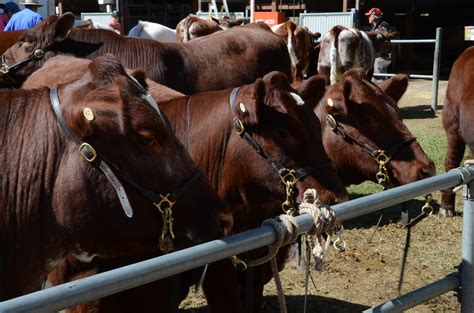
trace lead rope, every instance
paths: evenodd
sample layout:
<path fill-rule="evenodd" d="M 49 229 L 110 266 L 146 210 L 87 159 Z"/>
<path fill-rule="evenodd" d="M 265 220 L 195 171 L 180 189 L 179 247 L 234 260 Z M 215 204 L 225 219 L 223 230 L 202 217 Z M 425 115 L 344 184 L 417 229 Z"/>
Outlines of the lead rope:
<path fill-rule="evenodd" d="M 298 237 L 297 224 L 294 216 L 287 214 L 283 214 L 273 219 L 266 219 L 261 226 L 272 226 L 276 234 L 277 238 L 275 242 L 267 247 L 269 252 L 264 256 L 254 260 L 247 261 L 246 266 L 254 267 L 270 261 L 272 271 L 278 293 L 278 297 L 281 313 L 287 313 L 285 297 L 278 270 L 276 255 L 281 247 L 296 242 Z M 337 224 L 334 212 L 327 206 L 320 206 L 315 203 L 308 203 L 302 202 L 299 207 L 299 214 L 307 213 L 311 215 L 315 225 L 308 235 L 319 236 L 325 232 L 332 232 L 336 228 Z M 305 191 L 314 195 L 316 190 Z"/>

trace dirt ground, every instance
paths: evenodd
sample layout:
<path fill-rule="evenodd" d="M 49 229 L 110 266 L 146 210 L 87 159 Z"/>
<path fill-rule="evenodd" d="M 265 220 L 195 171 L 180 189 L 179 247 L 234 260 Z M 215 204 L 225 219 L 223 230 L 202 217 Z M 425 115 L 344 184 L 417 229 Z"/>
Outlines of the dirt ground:
<path fill-rule="evenodd" d="M 380 214 L 375 213 L 344 223 L 345 230 L 343 236 L 346 243 L 346 252 L 339 253 L 332 249 L 327 253 L 323 272 L 311 272 L 315 284 L 309 283 L 308 312 L 358 312 L 398 296 L 397 287 L 405 238 L 405 231 L 400 221 L 400 206 L 386 209 L 381 225 L 369 244 L 368 239 L 373 233 Z M 462 218 L 460 213 L 453 218 L 443 218 L 436 215 L 430 216 L 412 229 L 412 238 L 402 291 L 404 293 L 440 279 L 453 272 L 461 259 L 461 240 Z M 281 273 L 288 308 L 288 312 L 303 312 L 304 284 L 304 273 L 297 270 L 293 260 Z M 410 82 L 409 89 L 400 102 L 402 108 L 413 106 L 418 110 L 418 115 L 428 112 L 431 101 L 431 81 L 418 80 Z M 460 312 L 460 305 L 453 291 L 407 311 L 412 312 Z M 185 312 L 207 312 L 205 299 L 200 295 L 191 293 L 181 306 Z M 279 312 L 276 289 L 274 283 L 266 284 L 263 312 Z M 418 212 L 424 202 L 420 199 L 410 201 L 410 208 L 418 208 L 413 212 Z M 442 103 L 447 82 L 440 82 L 439 104 Z M 441 127 L 440 113 L 437 118 L 430 118 L 429 124 Z M 462 202 L 458 193 L 457 200 L 457 212 L 462 211 Z M 434 199 L 439 202 L 440 194 L 435 192 Z M 358 197 L 352 193 L 351 197 Z"/>

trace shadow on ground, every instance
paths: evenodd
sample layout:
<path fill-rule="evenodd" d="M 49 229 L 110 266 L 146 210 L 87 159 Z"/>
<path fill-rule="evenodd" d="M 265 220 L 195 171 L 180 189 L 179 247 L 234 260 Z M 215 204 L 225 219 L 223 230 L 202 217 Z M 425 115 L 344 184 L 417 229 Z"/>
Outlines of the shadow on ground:
<path fill-rule="evenodd" d="M 431 105 L 418 105 L 414 106 L 404 107 L 400 108 L 400 111 L 403 119 L 414 119 L 431 118 L 435 118 L 435 114 L 433 112 L 431 108 Z"/>
<path fill-rule="evenodd" d="M 363 305 L 349 302 L 332 298 L 310 295 L 308 295 L 307 308 L 307 312 L 330 313 L 347 313 L 360 312 L 370 307 Z M 287 308 L 289 313 L 296 312 L 303 312 L 304 306 L 304 296 L 294 296 L 288 295 L 284 298 L 286 299 Z M 278 298 L 275 296 L 267 296 L 263 298 L 263 305 L 261 313 L 272 313 L 280 311 L 279 307 Z M 179 310 L 179 312 L 186 313 L 208 313 L 209 311 L 207 306 L 183 310 Z"/>
<path fill-rule="evenodd" d="M 370 307 L 363 305 L 349 302 L 333 298 L 310 295 L 309 294 L 307 304 L 307 312 L 330 313 L 347 313 L 360 312 Z M 304 296 L 286 296 L 286 300 L 288 309 L 288 312 L 303 312 L 304 306 Z M 279 312 L 278 298 L 275 295 L 270 297 L 264 297 L 264 303 L 262 313 L 270 313 Z"/>
<path fill-rule="evenodd" d="M 380 218 L 381 220 L 379 225 L 381 226 L 400 222 L 401 218 L 402 204 L 398 204 L 357 218 L 347 221 L 343 223 L 345 229 L 363 228 L 367 229 L 377 225 Z M 421 209 L 426 202 L 423 200 L 414 199 L 408 201 L 403 204 L 407 207 L 409 213 L 409 217 L 413 218 L 417 216 L 421 213 Z M 433 208 L 433 213 L 437 213 L 439 210 L 439 204 L 435 201 L 431 201 L 431 205 Z M 354 193 L 350 193 L 350 200 L 354 199 L 359 198 L 366 195 Z"/>

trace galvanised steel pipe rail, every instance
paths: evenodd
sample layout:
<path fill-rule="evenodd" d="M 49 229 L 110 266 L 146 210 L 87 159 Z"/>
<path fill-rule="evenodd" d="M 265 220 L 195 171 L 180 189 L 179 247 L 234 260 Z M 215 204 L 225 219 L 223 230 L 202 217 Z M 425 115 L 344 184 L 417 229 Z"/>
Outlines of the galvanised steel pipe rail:
<path fill-rule="evenodd" d="M 0 312 L 45 312 L 58 311 L 82 303 L 106 296 L 173 275 L 247 251 L 271 244 L 276 240 L 275 230 L 270 226 L 265 226 L 218 240 L 213 241 L 148 260 L 137 263 L 57 286 L 9 300 L 0 303 Z M 444 174 L 343 203 L 331 206 L 339 220 L 343 221 L 373 212 L 395 204 L 401 203 L 413 198 L 438 190 L 452 187 L 467 183 L 474 179 L 474 167 L 464 167 L 456 169 Z M 313 227 L 313 219 L 307 214 L 296 217 L 299 233 L 309 232 Z"/>
<path fill-rule="evenodd" d="M 438 99 L 439 80 L 440 62 L 441 47 L 442 37 L 442 28 L 437 27 L 436 32 L 436 39 L 411 39 L 395 40 L 391 40 L 391 43 L 402 44 L 407 44 L 430 43 L 435 43 L 434 53 L 433 68 L 433 75 L 425 75 L 409 74 L 410 78 L 421 78 L 432 79 L 432 104 L 431 106 L 434 114 L 436 114 Z M 378 73 L 374 73 L 373 76 L 376 77 L 381 77 L 394 76 L 394 74 Z"/>
<path fill-rule="evenodd" d="M 452 273 L 444 278 L 406 294 L 388 301 L 380 305 L 363 311 L 362 313 L 389 313 L 402 312 L 443 294 L 456 289 L 460 286 L 460 278 L 458 273 Z"/>

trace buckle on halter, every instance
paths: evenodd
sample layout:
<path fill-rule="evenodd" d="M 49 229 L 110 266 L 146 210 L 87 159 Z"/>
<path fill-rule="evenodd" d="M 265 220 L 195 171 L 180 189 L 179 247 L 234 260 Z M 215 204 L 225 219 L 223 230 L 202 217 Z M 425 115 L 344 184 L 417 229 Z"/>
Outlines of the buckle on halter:
<path fill-rule="evenodd" d="M 0 67 L 0 73 L 3 74 L 8 74 L 9 72 L 9 66 L 5 64 L 2 64 Z"/>
<path fill-rule="evenodd" d="M 85 142 L 79 146 L 79 151 L 86 161 L 91 162 L 92 162 L 97 158 L 97 154 L 94 148 L 89 144 Z"/>
<path fill-rule="evenodd" d="M 380 163 L 382 163 L 383 162 L 384 164 L 390 161 L 390 157 L 387 156 L 383 150 L 379 150 L 377 156 L 375 156 L 376 161 Z"/>
<path fill-rule="evenodd" d="M 330 114 L 327 114 L 326 117 L 326 121 L 328 125 L 331 129 L 332 130 L 334 131 L 337 127 L 337 122 L 334 117 Z"/>
<path fill-rule="evenodd" d="M 241 135 L 245 132 L 245 128 L 242 122 L 239 118 L 235 117 L 233 121 L 233 123 L 234 127 L 239 135 Z"/>
<path fill-rule="evenodd" d="M 153 203 L 158 209 L 161 213 L 164 213 L 167 209 L 171 210 L 176 201 L 177 200 L 173 201 L 169 199 L 170 195 L 169 192 L 168 194 L 164 196 L 160 194 L 161 200 L 157 203 L 155 202 Z M 165 203 L 166 207 L 162 207 Z"/>
<path fill-rule="evenodd" d="M 35 50 L 33 54 L 35 58 L 39 59 L 44 57 L 45 53 L 42 49 L 39 49 Z"/>

